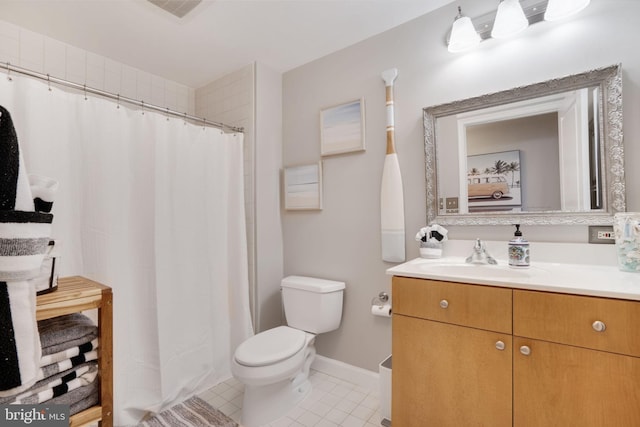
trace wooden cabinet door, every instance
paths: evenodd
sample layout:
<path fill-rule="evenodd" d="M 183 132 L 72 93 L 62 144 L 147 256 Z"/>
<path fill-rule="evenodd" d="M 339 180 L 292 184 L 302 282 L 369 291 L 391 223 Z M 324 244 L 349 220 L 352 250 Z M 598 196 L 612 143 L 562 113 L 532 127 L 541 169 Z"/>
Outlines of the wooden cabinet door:
<path fill-rule="evenodd" d="M 640 426 L 640 358 L 536 340 L 514 337 L 513 361 L 514 371 L 514 427 L 565 427 L 569 426 L 592 427 L 635 427 Z M 529 350 L 529 355 L 523 355 L 521 349 L 525 345 Z"/>
<path fill-rule="evenodd" d="M 393 353 L 392 390 L 392 424 L 398 427 L 446 427 L 475 426 L 498 427 L 512 425 L 512 337 L 509 335 L 394 314 L 392 347 Z"/>

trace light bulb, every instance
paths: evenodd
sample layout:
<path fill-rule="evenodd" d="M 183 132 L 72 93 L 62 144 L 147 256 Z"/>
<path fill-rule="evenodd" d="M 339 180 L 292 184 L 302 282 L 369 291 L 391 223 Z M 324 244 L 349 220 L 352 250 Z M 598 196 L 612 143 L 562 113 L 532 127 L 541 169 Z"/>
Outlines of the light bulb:
<path fill-rule="evenodd" d="M 504 38 L 512 36 L 522 31 L 528 27 L 529 23 L 518 0 L 504 0 L 499 4 L 491 35 L 493 38 Z"/>
<path fill-rule="evenodd" d="M 471 48 L 479 44 L 480 40 L 480 37 L 475 28 L 470 18 L 462 15 L 460 6 L 458 8 L 458 14 L 453 24 L 448 47 L 449 52 L 460 52 Z"/>
<path fill-rule="evenodd" d="M 553 21 L 563 19 L 579 12 L 588 6 L 591 0 L 549 0 L 547 6 L 546 13 L 545 11 L 544 19 L 548 21 Z"/>

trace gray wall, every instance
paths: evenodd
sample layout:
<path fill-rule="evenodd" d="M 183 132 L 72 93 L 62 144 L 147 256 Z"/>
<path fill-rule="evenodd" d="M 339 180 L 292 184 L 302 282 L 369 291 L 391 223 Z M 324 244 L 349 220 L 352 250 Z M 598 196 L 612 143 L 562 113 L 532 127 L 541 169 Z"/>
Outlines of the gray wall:
<path fill-rule="evenodd" d="M 283 211 L 284 274 L 303 274 L 347 281 L 343 322 L 340 330 L 319 336 L 317 344 L 319 354 L 377 372 L 377 364 L 391 352 L 391 320 L 371 317 L 369 310 L 371 298 L 391 286 L 385 270 L 393 265 L 380 260 L 380 183 L 385 152 L 385 94 L 380 72 L 395 66 L 400 71 L 395 86 L 396 143 L 404 184 L 407 260 L 419 256 L 414 235 L 426 222 L 422 108 L 618 63 L 623 67 L 626 166 L 640 162 L 640 93 L 640 56 L 637 52 L 637 43 L 640 39 L 640 1 L 593 0 L 588 8 L 574 18 L 562 23 L 538 23 L 512 40 L 487 41 L 470 53 L 450 54 L 444 44 L 444 38 L 456 13 L 455 5 L 450 5 L 375 37 L 288 72 L 283 77 L 283 162 L 285 166 L 318 162 L 320 158 L 319 137 L 319 112 L 321 108 L 364 97 L 366 105 L 366 152 L 323 158 L 324 210 L 314 212 Z M 585 242 L 587 235 L 585 226 L 525 227 L 525 235 L 532 241 Z M 450 237 L 456 239 L 480 238 L 507 241 L 512 235 L 512 226 L 490 227 L 450 227 Z M 640 168 L 626 167 L 628 210 L 640 211 L 640 192 L 635 184 L 640 182 Z M 460 0 L 460 4 L 469 16 L 477 16 L 496 6 L 495 0 Z"/>

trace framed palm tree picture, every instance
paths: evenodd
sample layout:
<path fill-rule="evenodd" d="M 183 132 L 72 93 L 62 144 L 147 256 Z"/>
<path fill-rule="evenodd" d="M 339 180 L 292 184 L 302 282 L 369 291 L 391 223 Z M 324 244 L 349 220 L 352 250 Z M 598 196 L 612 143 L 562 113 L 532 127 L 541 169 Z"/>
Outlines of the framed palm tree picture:
<path fill-rule="evenodd" d="M 513 150 L 479 155 L 472 155 L 467 157 L 467 177 L 469 212 L 493 211 L 506 210 L 515 211 L 519 210 L 522 204 L 522 196 L 521 191 L 522 185 L 520 171 L 521 167 L 520 150 Z"/>

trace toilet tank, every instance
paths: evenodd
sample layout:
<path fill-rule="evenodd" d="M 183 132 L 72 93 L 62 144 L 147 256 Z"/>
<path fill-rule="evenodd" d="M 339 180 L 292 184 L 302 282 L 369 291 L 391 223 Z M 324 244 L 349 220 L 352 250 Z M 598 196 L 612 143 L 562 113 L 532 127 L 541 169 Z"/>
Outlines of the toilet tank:
<path fill-rule="evenodd" d="M 283 303 L 287 324 L 291 327 L 317 334 L 334 330 L 338 328 L 341 322 L 343 301 L 343 294 L 345 286 L 344 282 L 301 276 L 288 276 L 281 281 Z"/>

